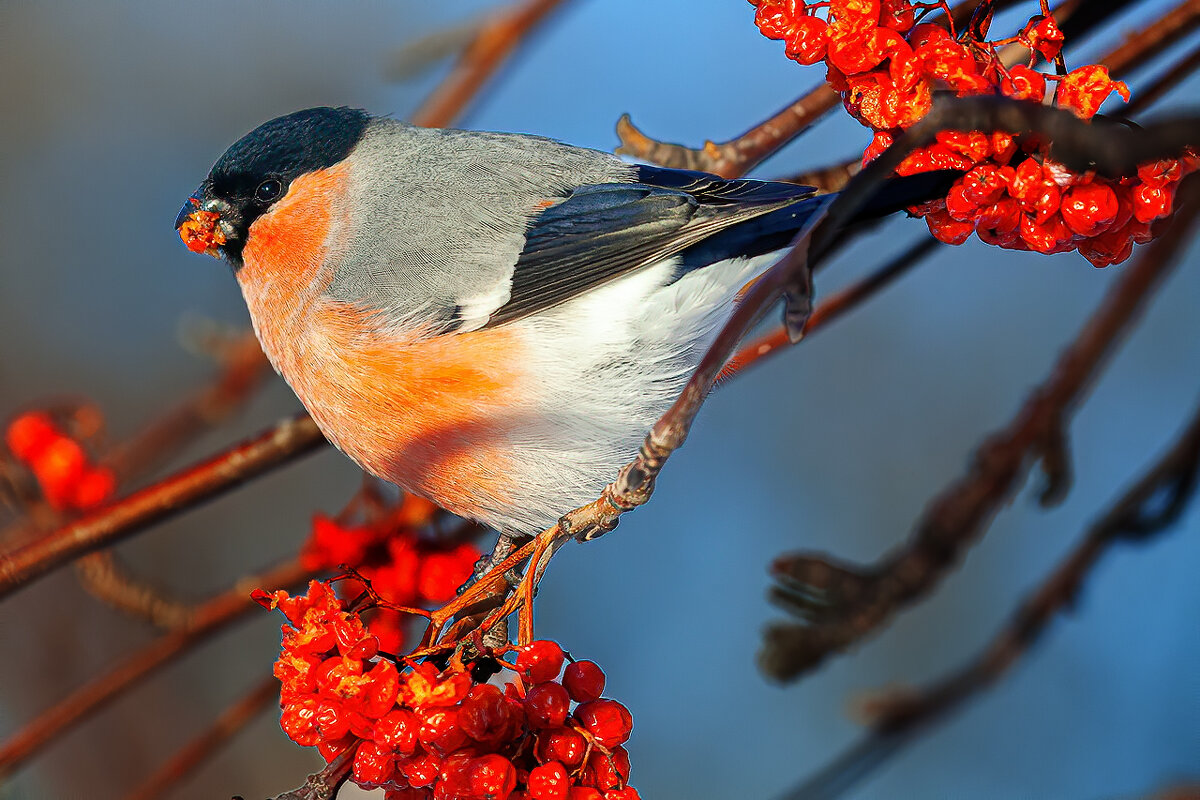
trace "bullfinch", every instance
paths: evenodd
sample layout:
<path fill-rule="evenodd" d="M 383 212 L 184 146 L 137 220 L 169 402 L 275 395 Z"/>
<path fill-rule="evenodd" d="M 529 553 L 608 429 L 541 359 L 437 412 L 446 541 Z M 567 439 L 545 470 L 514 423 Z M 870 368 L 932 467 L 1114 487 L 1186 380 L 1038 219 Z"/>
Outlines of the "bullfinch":
<path fill-rule="evenodd" d="M 512 537 L 541 531 L 568 511 L 596 498 L 674 399 L 735 305 L 739 291 L 770 265 L 812 214 L 828 201 L 810 188 L 626 163 L 612 155 L 527 135 L 422 128 L 345 107 L 308 109 L 273 119 L 245 135 L 224 153 L 180 212 L 175 224 L 189 249 L 222 258 L 231 265 L 262 348 L 330 441 L 367 471 Z"/>

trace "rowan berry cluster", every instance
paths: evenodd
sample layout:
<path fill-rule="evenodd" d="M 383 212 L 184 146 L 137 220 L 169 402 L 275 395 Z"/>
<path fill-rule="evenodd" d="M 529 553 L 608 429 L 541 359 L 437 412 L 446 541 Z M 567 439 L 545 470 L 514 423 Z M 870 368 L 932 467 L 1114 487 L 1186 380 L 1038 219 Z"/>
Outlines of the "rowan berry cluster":
<path fill-rule="evenodd" d="M 352 781 L 365 788 L 385 788 L 387 800 L 638 800 L 637 792 L 626 785 L 631 767 L 623 745 L 632 730 L 632 716 L 621 703 L 603 698 L 604 673 L 589 661 L 566 662 L 559 645 L 542 639 L 516 650 L 515 664 L 501 661 L 498 653 L 472 665 L 452 659 L 445 669 L 428 660 L 417 662 L 384 654 L 355 611 L 347 611 L 327 583 L 313 580 L 306 595 L 291 597 L 285 591 L 254 593 L 259 603 L 284 613 L 283 649 L 274 671 L 281 682 L 282 728 L 297 744 L 317 747 L 328 762 L 353 747 Z M 487 682 L 481 667 L 489 663 L 509 670 L 513 680 L 502 687 Z"/>
<path fill-rule="evenodd" d="M 756 24 L 766 37 L 785 41 L 787 55 L 801 64 L 827 63 L 827 82 L 841 94 L 847 112 L 876 132 L 862 159 L 865 165 L 892 143 L 898 133 L 923 118 L 931 108 L 934 91 L 950 91 L 959 96 L 995 94 L 1042 103 L 1051 88 L 1053 103 L 1089 120 L 1113 92 L 1129 99 L 1127 85 L 1111 79 L 1105 66 L 1086 65 L 1061 75 L 1034 70 L 1039 60 L 1059 60 L 1064 38 L 1051 16 L 1035 14 L 1015 37 L 988 40 L 991 5 L 987 3 L 959 36 L 939 25 L 918 20 L 934 8 L 949 12 L 944 3 L 914 3 L 909 0 L 835 0 L 807 3 L 802 0 L 749 0 L 757 7 Z M 1137 175 L 1117 180 L 1072 173 L 1047 158 L 1042 140 L 976 132 L 942 132 L 933 145 L 913 152 L 896 171 L 902 175 L 945 169 L 965 171 L 946 198 L 909 209 L 926 220 L 932 234 L 944 242 L 961 245 L 974 231 L 982 241 L 1007 248 L 1052 253 L 1078 250 L 1097 267 L 1118 263 L 1129 257 L 1133 243 L 1152 239 L 1151 223 L 1170 214 L 1175 190 L 1183 175 L 1200 167 L 1197 155 L 1142 166 Z M 1033 53 L 1029 64 L 1005 67 L 996 53 L 999 45 L 1021 43 Z"/>
<path fill-rule="evenodd" d="M 301 551 L 301 564 L 313 573 L 346 566 L 370 583 L 374 591 L 389 603 L 401 606 L 441 605 L 454 597 L 457 589 L 469 578 L 481 552 L 470 542 L 444 542 L 421 535 L 437 513 L 436 505 L 407 493 L 395 507 L 383 510 L 367 523 L 355 524 L 339 521 L 322 514 L 314 516 L 311 535 Z M 372 611 L 367 623 L 371 633 L 379 638 L 382 651 L 396 653 L 403 651 L 409 617 L 385 606 Z M 356 579 L 341 583 L 344 598 L 360 595 L 365 587 Z"/>
<path fill-rule="evenodd" d="M 62 428 L 51 414 L 43 411 L 29 411 L 13 419 L 7 427 L 5 439 L 8 449 L 14 457 L 28 468 L 34 477 L 43 496 L 52 507 L 60 511 L 84 511 L 101 505 L 113 495 L 116 487 L 116 479 L 111 469 L 93 463 L 81 443 Z"/>

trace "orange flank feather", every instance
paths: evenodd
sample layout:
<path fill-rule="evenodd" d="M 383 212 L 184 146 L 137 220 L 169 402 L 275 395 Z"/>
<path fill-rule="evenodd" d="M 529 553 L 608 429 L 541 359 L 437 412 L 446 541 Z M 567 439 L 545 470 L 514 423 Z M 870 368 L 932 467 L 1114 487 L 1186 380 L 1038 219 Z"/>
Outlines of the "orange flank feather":
<path fill-rule="evenodd" d="M 457 514 L 479 516 L 504 501 L 510 474 L 507 434 L 519 425 L 524 349 L 519 333 L 503 328 L 439 336 L 425 336 L 388 329 L 374 311 L 323 296 L 332 276 L 323 261 L 333 213 L 346 176 L 341 167 L 308 174 L 294 181 L 285 198 L 252 225 L 238 274 L 258 335 L 269 358 L 307 407 L 328 438 L 370 472 L 422 494 Z"/>

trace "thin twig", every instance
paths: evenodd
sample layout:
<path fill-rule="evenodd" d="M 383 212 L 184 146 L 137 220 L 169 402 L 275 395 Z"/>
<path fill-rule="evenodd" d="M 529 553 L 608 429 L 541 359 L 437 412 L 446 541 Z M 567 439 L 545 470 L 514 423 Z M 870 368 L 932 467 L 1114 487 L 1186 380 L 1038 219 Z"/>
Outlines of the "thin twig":
<path fill-rule="evenodd" d="M 627 113 L 617 122 L 616 133 L 621 142 L 615 153 L 668 167 L 709 172 L 727 178 L 740 177 L 793 140 L 840 103 L 840 97 L 826 82 L 817 86 L 766 120 L 732 139 L 718 144 L 708 139 L 700 149 L 652 139 L 635 126 Z M 966 0 L 957 4 L 952 11 L 955 24 L 960 25 L 968 19 L 982 0 Z M 944 13 L 929 18 L 931 23 L 944 20 Z"/>
<path fill-rule="evenodd" d="M 826 800 L 838 796 L 909 742 L 999 680 L 1036 644 L 1057 615 L 1074 607 L 1086 580 L 1092 575 L 1097 562 L 1119 542 L 1145 544 L 1177 522 L 1194 495 L 1200 473 L 1200 407 L 1169 450 L 1091 526 L 1082 541 L 1029 598 L 1023 601 L 997 636 L 970 662 L 920 691 L 897 691 L 872 702 L 870 710 L 875 718 L 865 738 L 786 796 L 784 800 Z"/>
<path fill-rule="evenodd" d="M 199 435 L 225 422 L 244 405 L 271 372 L 269 364 L 252 332 L 245 331 L 223 347 L 221 368 L 207 385 L 186 399 L 179 405 L 152 422 L 137 434 L 109 451 L 101 461 L 111 467 L 123 483 L 145 474 Z"/>
<path fill-rule="evenodd" d="M 109 606 L 136 619 L 140 619 L 160 628 L 171 629 L 186 626 L 191 612 L 191 607 L 156 585 L 130 574 L 109 549 L 90 553 L 76 560 L 74 565 L 77 579 L 83 588 Z"/>
<path fill-rule="evenodd" d="M 31 721 L 0 745 L 0 781 L 58 736 L 124 692 L 139 685 L 144 677 L 169 663 L 216 633 L 259 607 L 250 597 L 250 590 L 259 587 L 296 587 L 311 575 L 298 561 L 290 561 L 263 573 L 240 580 L 237 585 L 197 607 L 188 626 L 165 634 L 126 658 L 110 671 L 79 688 Z"/>
<path fill-rule="evenodd" d="M 1149 24 L 1137 31 L 1128 35 L 1122 44 L 1110 51 L 1101 61 L 1116 75 L 1128 74 L 1150 60 L 1163 53 L 1165 49 L 1193 31 L 1200 23 L 1200 0 L 1183 0 L 1177 6 L 1158 16 Z"/>
<path fill-rule="evenodd" d="M 1146 86 L 1140 88 L 1136 96 L 1128 103 L 1114 109 L 1113 115 L 1118 116 L 1130 117 L 1140 113 L 1154 104 L 1168 92 L 1177 86 L 1200 68 L 1200 45 L 1197 45 Z"/>
<path fill-rule="evenodd" d="M 126 800 L 157 800 L 188 777 L 193 771 L 216 753 L 258 716 L 273 705 L 279 696 L 279 681 L 273 676 L 269 676 L 219 715 L 211 726 L 185 745 L 127 796 Z"/>
<path fill-rule="evenodd" d="M 88 515 L 9 553 L 0 554 L 0 599 L 55 568 L 83 554 L 112 544 L 152 525 L 170 518 L 229 491 L 280 464 L 290 462 L 321 447 L 326 441 L 310 417 L 302 415 L 284 421 L 255 438 Z"/>
<path fill-rule="evenodd" d="M 773 568 L 779 584 L 772 598 L 806 620 L 804 624 L 780 624 L 771 628 L 760 661 L 766 672 L 780 679 L 792 679 L 818 665 L 829 655 L 842 651 L 883 625 L 892 615 L 932 591 L 986 527 L 992 517 L 1019 486 L 1035 458 L 1042 457 L 1048 485 L 1043 497 L 1059 494 L 1069 480 L 1064 433 L 1071 413 L 1173 266 L 1200 208 L 1200 181 L 1189 179 L 1180 189 L 1181 208 L 1172 224 L 1120 275 L 1074 342 L 1063 352 L 1047 380 L 1032 393 L 1009 425 L 986 439 L 974 455 L 968 473 L 947 487 L 927 506 L 907 544 L 875 565 L 861 567 L 839 564 L 823 556 L 800 553 L 779 558 Z"/>
<path fill-rule="evenodd" d="M 894 258 L 864 278 L 832 296 L 817 306 L 803 329 L 805 337 L 833 322 L 889 286 L 936 250 L 941 243 L 933 237 L 923 236 Z M 742 372 L 746 368 L 757 363 L 791 345 L 785 328 L 781 324 L 776 329 L 741 347 L 721 372 L 718 381 L 723 382 Z"/>
<path fill-rule="evenodd" d="M 563 0 L 525 0 L 501 12 L 481 26 L 458 60 L 451 73 L 412 116 L 413 124 L 429 127 L 443 127 L 451 124 L 477 95 L 482 86 L 500 67 L 537 26 L 562 4 Z"/>
<path fill-rule="evenodd" d="M 839 104 L 840 96 L 827 84 L 823 83 L 764 121 L 731 140 L 719 143 L 708 140 L 698 149 L 652 139 L 635 126 L 629 114 L 623 114 L 617 122 L 616 133 L 621 142 L 615 153 L 669 167 L 705 171 L 728 178 L 740 177 L 802 133 L 815 122 Z"/>

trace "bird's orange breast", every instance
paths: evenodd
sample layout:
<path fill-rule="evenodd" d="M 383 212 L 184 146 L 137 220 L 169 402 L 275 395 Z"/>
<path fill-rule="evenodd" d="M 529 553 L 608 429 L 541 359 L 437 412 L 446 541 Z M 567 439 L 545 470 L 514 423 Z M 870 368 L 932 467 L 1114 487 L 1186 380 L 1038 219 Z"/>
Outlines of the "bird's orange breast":
<path fill-rule="evenodd" d="M 519 334 L 506 328 L 425 337 L 389 330 L 374 312 L 324 295 L 333 274 L 325 257 L 347 174 L 338 166 L 296 179 L 284 199 L 252 225 L 238 276 L 263 348 L 331 441 L 369 471 L 422 494 L 457 513 L 474 516 L 503 503 L 511 476 L 508 434 L 520 424 L 524 353 Z"/>

